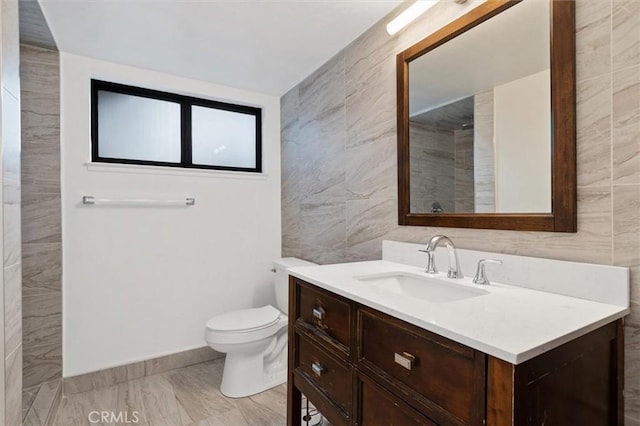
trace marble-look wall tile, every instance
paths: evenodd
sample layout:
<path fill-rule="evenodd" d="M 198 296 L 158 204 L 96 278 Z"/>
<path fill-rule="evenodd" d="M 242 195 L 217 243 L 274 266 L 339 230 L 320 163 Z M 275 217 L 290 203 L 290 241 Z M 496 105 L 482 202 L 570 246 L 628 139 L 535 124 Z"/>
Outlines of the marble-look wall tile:
<path fill-rule="evenodd" d="M 21 308 L 22 304 L 21 297 L 21 264 L 19 263 L 4 268 L 4 336 L 5 354 L 12 352 L 22 343 L 22 315 Z"/>
<path fill-rule="evenodd" d="M 23 339 L 24 352 L 29 353 L 32 346 L 51 345 L 55 344 L 62 345 L 62 296 L 61 291 L 57 290 L 26 288 L 23 294 L 23 310 L 22 314 L 23 322 L 23 331 L 22 335 Z"/>
<path fill-rule="evenodd" d="M 628 424 L 640 424 L 640 385 L 637 380 L 640 363 L 640 278 L 638 223 L 640 175 L 637 94 L 640 40 L 637 10 L 640 3 L 636 0 L 581 0 L 576 2 L 577 98 L 578 233 L 517 232 L 509 231 L 397 226 L 396 177 L 392 161 L 396 161 L 395 55 L 474 6 L 471 1 L 462 7 L 451 2 L 440 2 L 396 36 L 390 37 L 384 31 L 385 23 L 400 11 L 401 7 L 373 26 L 315 73 L 298 86 L 301 107 L 295 108 L 295 90 L 289 92 L 283 100 L 283 151 L 294 150 L 298 164 L 311 165 L 308 175 L 303 167 L 297 172 L 295 185 L 283 185 L 283 200 L 301 200 L 299 205 L 292 203 L 283 219 L 283 253 L 292 253 L 320 263 L 373 260 L 380 257 L 379 240 L 384 239 L 424 243 L 433 235 L 442 233 L 451 237 L 459 247 L 514 254 L 595 263 L 632 265 L 632 313 L 627 322 L 626 365 L 626 417 Z M 339 149 L 340 144 L 330 140 L 325 156 L 333 158 L 330 164 L 318 162 L 317 146 L 304 146 L 310 140 L 326 140 L 327 127 L 331 134 L 344 134 L 344 150 Z M 330 191 L 320 191 L 318 200 L 314 200 L 317 176 Z M 330 119 L 332 106 L 344 113 L 345 120 Z M 432 183 L 438 188 L 456 184 L 453 179 Z M 423 190 L 419 195 L 423 197 L 443 194 Z M 339 71 L 341 54 L 344 58 L 344 74 Z M 341 184 L 346 165 L 346 186 Z M 304 109 L 304 120 L 299 120 L 298 115 Z M 337 98 L 342 89 L 345 97 Z M 431 157 L 429 167 L 435 167 Z"/>
<path fill-rule="evenodd" d="M 576 110 L 578 126 L 577 131 L 577 174 L 578 186 L 596 186 L 609 185 L 611 181 L 611 110 L 612 106 L 611 85 L 611 75 L 607 74 L 591 80 L 581 82 L 577 84 L 577 101 Z"/>
<path fill-rule="evenodd" d="M 60 195 L 55 193 L 49 194 L 33 194 L 25 193 L 22 198 L 22 221 L 29 225 L 24 227 L 22 237 L 24 243 L 61 243 L 61 220 Z"/>
<path fill-rule="evenodd" d="M 299 121 L 301 126 L 308 125 L 310 121 L 317 121 L 319 116 L 326 111 L 333 110 L 343 105 L 345 101 L 344 64 L 344 53 L 340 52 L 320 68 L 300 83 L 299 88 Z"/>
<path fill-rule="evenodd" d="M 493 91 L 490 90 L 474 96 L 474 183 L 475 211 L 479 213 L 491 213 L 495 212 L 495 177 L 494 128 L 494 98 Z"/>
<path fill-rule="evenodd" d="M 36 346 L 30 348 L 29 353 L 25 352 L 23 356 L 23 379 L 25 387 L 30 387 L 48 381 L 57 379 L 62 376 L 62 349 L 60 344 Z"/>
<path fill-rule="evenodd" d="M 612 62 L 612 66 L 614 71 L 627 67 L 636 65 L 640 63 L 640 1 L 636 0 L 614 0 L 612 4 Z"/>
<path fill-rule="evenodd" d="M 323 203 L 305 203 L 301 204 L 300 213 L 300 233 L 301 241 L 317 246 L 325 248 L 334 249 L 344 248 L 346 243 L 346 202 L 325 202 Z"/>
<path fill-rule="evenodd" d="M 397 207 L 397 199 L 370 199 L 368 200 L 351 200 L 347 202 L 346 208 L 347 230 L 347 247 L 350 251 L 362 254 L 369 254 L 377 258 L 381 258 L 381 253 L 382 241 L 390 231 L 396 227 L 395 223 Z"/>
<path fill-rule="evenodd" d="M 620 266 L 640 266 L 640 185 L 613 186 L 613 264 Z M 638 281 L 640 284 L 640 277 L 636 277 Z"/>
<path fill-rule="evenodd" d="M 387 198 L 397 196 L 397 163 L 395 142 L 397 137 L 393 135 L 375 140 L 370 143 L 351 146 L 346 148 L 346 183 L 347 199 Z"/>
<path fill-rule="evenodd" d="M 612 107 L 613 119 L 612 139 L 613 145 L 613 174 L 614 184 L 640 184 L 640 65 L 613 73 L 613 103 Z M 640 25 L 637 30 L 640 32 Z"/>
<path fill-rule="evenodd" d="M 306 178 L 300 182 L 302 198 L 317 201 L 331 201 L 345 198 L 346 177 L 345 154 L 344 103 L 322 112 L 301 126 L 300 132 L 299 157 L 303 159 L 300 170 L 300 175 L 304 174 Z"/>
<path fill-rule="evenodd" d="M 625 326 L 625 388 L 624 393 L 625 415 L 625 425 L 630 426 L 640 425 L 640 386 L 638 383 L 638 377 L 640 377 L 640 324 L 636 324 L 632 326 Z M 640 308 L 640 304 L 634 307 Z"/>
<path fill-rule="evenodd" d="M 22 371 L 22 346 L 19 346 L 7 355 L 5 362 L 5 410 L 4 425 L 20 425 L 22 422 L 22 406 L 21 401 L 23 384 Z"/>
<path fill-rule="evenodd" d="M 576 8 L 576 65 L 577 81 L 581 81 L 609 73 L 611 68 L 611 2 L 599 0 L 581 0 Z"/>
<path fill-rule="evenodd" d="M 163 373 L 172 370 L 217 359 L 225 356 L 207 346 L 208 347 L 199 348 L 145 361 L 145 375 L 149 376 L 150 375 Z"/>
<path fill-rule="evenodd" d="M 18 0 L 2 0 L 1 26 L 1 35 L 0 40 L 2 40 L 1 61 L 2 86 L 10 92 L 16 97 L 20 97 L 20 83 L 19 68 L 20 64 L 19 49 L 19 35 Z"/>
<path fill-rule="evenodd" d="M 23 289 L 46 289 L 56 291 L 61 291 L 61 274 L 62 258 L 61 243 L 25 243 L 22 247 L 22 273 Z M 57 303 L 61 305 L 61 298 Z"/>
<path fill-rule="evenodd" d="M 4 227 L 3 232 L 3 250 L 4 264 L 5 266 L 14 265 L 20 262 L 22 256 L 21 237 L 21 208 L 20 203 L 4 203 L 2 219 Z M 5 186 L 3 193 L 8 192 Z"/>
<path fill-rule="evenodd" d="M 284 95 L 282 97 L 280 101 L 280 107 L 281 111 L 280 120 L 280 128 L 283 136 L 281 140 L 291 140 L 288 138 L 283 137 L 289 129 L 296 128 L 298 123 L 299 97 L 299 88 L 297 85 Z"/>

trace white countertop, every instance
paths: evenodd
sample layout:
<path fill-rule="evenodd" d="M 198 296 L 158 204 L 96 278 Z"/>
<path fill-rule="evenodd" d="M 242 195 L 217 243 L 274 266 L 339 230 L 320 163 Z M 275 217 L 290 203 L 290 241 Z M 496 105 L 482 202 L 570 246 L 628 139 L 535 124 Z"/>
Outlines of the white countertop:
<path fill-rule="evenodd" d="M 426 275 L 421 267 L 381 260 L 375 261 L 291 268 L 288 273 L 303 280 L 377 310 L 505 361 L 516 364 L 526 361 L 622 317 L 629 313 L 629 308 L 600 302 L 492 282 L 490 286 L 478 286 L 471 283 L 471 277 L 449 281 L 443 272 L 435 277 L 460 285 L 483 289 L 489 292 L 481 296 L 441 303 L 434 303 L 401 295 L 381 287 L 353 278 L 357 276 L 389 272 L 408 272 Z"/>

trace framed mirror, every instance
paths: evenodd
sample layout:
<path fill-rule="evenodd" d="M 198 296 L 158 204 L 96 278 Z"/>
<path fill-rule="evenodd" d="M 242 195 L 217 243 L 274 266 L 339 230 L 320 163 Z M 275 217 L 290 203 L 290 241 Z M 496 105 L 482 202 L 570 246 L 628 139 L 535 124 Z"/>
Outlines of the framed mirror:
<path fill-rule="evenodd" d="M 489 0 L 397 55 L 399 225 L 406 225 L 561 232 L 576 232 L 576 211 L 575 35 L 574 0 Z"/>

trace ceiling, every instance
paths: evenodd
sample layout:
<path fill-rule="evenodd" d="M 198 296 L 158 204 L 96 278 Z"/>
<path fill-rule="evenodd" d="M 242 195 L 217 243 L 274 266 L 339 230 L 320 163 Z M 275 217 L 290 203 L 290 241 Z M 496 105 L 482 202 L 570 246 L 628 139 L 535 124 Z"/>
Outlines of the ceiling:
<path fill-rule="evenodd" d="M 135 0 L 39 0 L 43 11 L 59 50 L 103 60 L 280 96 L 302 80 L 402 2 L 398 0 Z"/>

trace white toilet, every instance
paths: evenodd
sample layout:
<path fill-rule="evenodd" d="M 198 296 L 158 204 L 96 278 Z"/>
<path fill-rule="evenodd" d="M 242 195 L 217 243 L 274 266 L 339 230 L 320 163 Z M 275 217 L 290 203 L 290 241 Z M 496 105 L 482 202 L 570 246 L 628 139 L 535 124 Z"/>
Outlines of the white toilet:
<path fill-rule="evenodd" d="M 209 346 L 215 350 L 227 354 L 224 367 L 221 388 L 222 394 L 229 397 L 244 397 L 261 392 L 285 382 L 287 370 L 288 281 L 288 268 L 314 265 L 316 264 L 295 258 L 282 258 L 274 261 L 276 302 L 279 310 L 270 305 L 258 308 L 233 311 L 213 317 L 206 323 L 205 339 Z"/>

